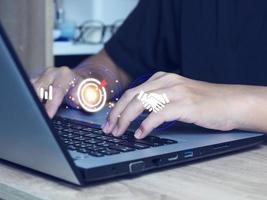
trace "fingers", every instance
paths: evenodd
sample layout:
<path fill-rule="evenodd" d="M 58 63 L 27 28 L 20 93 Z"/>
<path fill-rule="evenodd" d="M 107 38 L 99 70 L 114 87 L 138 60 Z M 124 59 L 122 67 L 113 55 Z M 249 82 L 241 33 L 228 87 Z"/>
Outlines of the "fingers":
<path fill-rule="evenodd" d="M 47 89 L 51 84 L 53 87 L 53 99 L 46 102 L 45 108 L 46 108 L 48 114 L 51 118 L 54 116 L 62 102 L 65 96 L 71 87 L 72 87 L 70 83 L 75 79 L 77 82 L 80 81 L 80 77 L 76 76 L 68 67 L 62 67 L 58 68 L 49 68 L 40 78 L 36 80 L 32 80 L 32 82 L 34 86 L 37 93 L 39 93 L 40 88 L 42 88 Z M 73 97 L 71 101 L 75 100 Z"/>
<path fill-rule="evenodd" d="M 110 133 L 115 127 L 118 120 L 118 117 L 132 100 L 132 99 L 142 91 L 147 92 L 145 91 L 155 90 L 162 87 L 163 82 L 161 82 L 157 81 L 157 78 L 159 78 L 163 76 L 163 74 L 159 73 L 161 74 L 155 74 L 158 76 L 155 76 L 146 82 L 134 88 L 127 90 L 122 96 L 110 113 L 106 124 L 103 128 L 103 131 L 106 133 Z"/>
<path fill-rule="evenodd" d="M 53 118 L 62 102 L 64 98 L 65 94 L 63 90 L 59 89 L 57 89 L 54 94 L 53 100 L 51 101 L 47 101 L 46 105 L 45 106 L 47 112 L 50 118 Z"/>
<path fill-rule="evenodd" d="M 108 127 L 106 125 L 103 129 L 104 132 L 107 133 L 112 133 L 110 132 L 114 129 L 117 122 L 118 118 L 119 117 L 121 113 L 129 103 L 134 97 L 136 95 L 136 91 L 134 91 L 131 89 L 127 91 L 122 95 L 122 96 L 110 113 L 108 117 L 108 123 L 107 121 Z"/>
<path fill-rule="evenodd" d="M 47 101 L 46 106 L 45 105 L 48 114 L 51 118 L 55 115 L 62 102 L 67 94 L 68 94 L 67 99 L 68 99 L 68 103 L 72 105 L 71 106 L 75 107 L 79 106 L 76 90 L 76 88 L 72 88 L 74 89 L 69 91 L 70 87 L 70 82 L 74 79 L 72 75 L 68 75 L 68 78 L 62 79 L 61 78 L 55 79 L 54 84 L 53 82 L 54 90 L 54 97 L 52 101 Z M 77 83 L 81 80 L 80 79 L 79 77 L 74 78 L 76 79 Z"/>
<path fill-rule="evenodd" d="M 135 119 L 143 112 L 144 108 L 141 102 L 136 98 L 134 98 L 130 103 L 124 110 L 122 113 L 121 113 L 115 128 L 114 129 L 112 133 L 115 136 L 121 136 L 126 130 L 132 121 Z"/>
<path fill-rule="evenodd" d="M 139 128 L 135 131 L 135 135 L 134 136 L 138 139 L 142 139 L 146 137 L 151 131 L 161 125 L 161 124 L 165 122 L 165 119 L 163 115 L 160 115 L 160 116 L 153 112 L 141 123 L 141 124 Z"/>
<path fill-rule="evenodd" d="M 145 127 L 136 132 L 142 132 L 143 138 L 156 127 L 162 123 L 167 120 L 170 121 L 175 119 L 175 115 L 178 119 L 179 114 L 186 108 L 178 108 L 174 106 L 174 102 L 178 105 L 181 100 L 180 96 L 183 94 L 174 94 L 177 88 L 171 87 L 167 89 L 162 89 L 150 91 L 148 97 L 152 97 L 151 101 L 142 102 L 136 97 L 127 105 L 123 112 L 118 115 L 120 116 L 118 119 L 114 129 L 111 133 L 115 136 L 121 136 L 125 132 L 132 121 L 140 115 L 143 111 L 145 109 L 149 110 L 151 113 L 147 119 L 143 122 L 142 126 Z M 163 96 L 168 99 L 164 103 L 159 101 L 163 99 L 159 98 Z M 136 134 L 139 135 L 141 134 Z"/>
<path fill-rule="evenodd" d="M 157 113 L 153 112 L 150 113 L 146 119 L 144 119 L 139 128 L 135 131 L 135 135 L 134 136 L 138 139 L 142 139 L 144 138 L 156 128 L 165 122 L 176 120 L 182 112 L 180 112 L 180 110 L 174 103 L 166 106 L 165 109 Z"/>
<path fill-rule="evenodd" d="M 119 116 L 115 126 L 112 132 L 113 135 L 116 136 L 121 136 L 127 129 L 131 122 L 139 116 L 144 110 L 145 109 L 149 110 L 150 112 L 154 111 L 155 112 L 159 112 L 164 109 L 165 106 L 166 105 L 160 102 L 152 102 L 153 105 L 151 105 L 147 102 L 143 104 L 139 99 L 135 96 L 122 112 L 123 113 L 119 113 L 118 117 Z M 167 92 L 164 90 L 159 90 L 159 92 Z"/>
<path fill-rule="evenodd" d="M 113 129 L 109 132 L 104 127 L 103 130 L 106 134 L 111 132 L 115 136 L 121 136 L 126 130 L 132 121 L 138 117 L 143 111 L 145 109 L 149 110 L 149 112 L 159 112 L 164 109 L 165 105 L 164 103 L 156 99 L 150 95 L 151 99 L 145 102 L 141 102 L 137 97 L 137 96 L 138 95 L 134 96 L 132 100 L 125 106 L 124 110 L 120 111 L 121 110 L 116 110 L 116 108 L 112 111 L 110 115 L 110 119 L 108 123 L 112 120 L 114 120 L 114 124 L 116 124 L 111 127 Z M 171 92 L 168 92 L 171 90 L 162 89 L 158 90 L 149 91 L 150 94 L 156 93 L 154 94 L 165 94 L 166 97 L 167 95 L 171 97 L 173 96 Z M 116 118 L 116 120 L 113 119 Z"/>
<path fill-rule="evenodd" d="M 178 120 L 191 123 L 195 119 L 189 117 L 193 109 L 189 100 L 194 98 L 190 96 L 190 89 L 184 86 L 185 78 L 177 75 L 168 73 L 168 74 L 157 73 L 146 82 L 139 86 L 129 90 L 127 90 L 113 109 L 110 114 L 106 125 L 104 126 L 103 131 L 107 133 L 112 132 L 113 135 L 118 136 L 122 135 L 133 120 L 145 109 L 149 110 L 151 113 L 142 123 L 140 127 L 136 130 L 135 135 L 136 138 L 141 139 L 145 137 L 155 128 L 167 121 Z M 144 95 L 137 95 L 143 90 Z"/>
<path fill-rule="evenodd" d="M 156 90 L 161 89 L 161 90 L 166 89 L 168 89 L 174 85 L 177 81 L 177 75 L 167 73 L 163 72 L 159 72 L 155 74 L 149 79 L 149 80 L 137 87 L 127 90 L 122 96 L 110 113 L 106 124 L 104 125 L 103 130 L 105 133 L 109 133 L 113 131 L 113 130 L 116 126 L 119 117 L 124 110 L 127 106 L 133 99 L 138 94 L 142 91 L 144 92 Z M 160 103 L 154 108 L 159 110 L 163 108 L 164 106 Z M 146 104 L 145 103 L 145 107 L 152 111 L 151 106 L 152 105 Z M 115 132 L 119 131 L 117 130 L 117 128 Z"/>
<path fill-rule="evenodd" d="M 43 88 L 46 90 L 48 89 L 49 85 L 53 85 L 51 84 L 53 83 L 55 78 L 55 74 L 53 68 L 48 68 L 43 74 L 40 78 L 33 80 L 33 84 L 37 94 L 38 94 L 39 97 L 39 91 L 42 87 Z"/>

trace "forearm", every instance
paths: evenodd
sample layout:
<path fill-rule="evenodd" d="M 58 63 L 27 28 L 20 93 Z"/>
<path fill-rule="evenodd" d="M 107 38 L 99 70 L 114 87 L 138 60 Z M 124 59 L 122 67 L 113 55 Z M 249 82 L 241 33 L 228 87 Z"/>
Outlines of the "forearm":
<path fill-rule="evenodd" d="M 109 82 L 107 83 L 110 84 L 112 89 L 112 84 L 114 84 L 115 80 L 119 80 L 120 83 L 123 88 L 127 87 L 131 79 L 129 75 L 124 71 L 117 66 L 108 55 L 104 49 L 97 54 L 87 59 L 77 66 L 74 70 L 77 73 L 82 77 L 85 78 L 91 77 L 93 76 L 101 80 L 105 79 Z M 116 79 L 114 80 L 109 80 L 111 76 L 110 75 L 112 72 L 112 78 Z"/>
<path fill-rule="evenodd" d="M 236 104 L 236 108 L 233 109 L 237 111 L 241 111 L 239 113 L 239 119 L 238 119 L 236 124 L 237 124 L 236 128 L 238 129 L 245 130 L 250 130 L 262 132 L 267 133 L 267 87 L 255 86 L 240 86 L 239 91 L 235 91 L 241 93 L 242 93 L 241 97 L 239 100 L 240 104 Z"/>

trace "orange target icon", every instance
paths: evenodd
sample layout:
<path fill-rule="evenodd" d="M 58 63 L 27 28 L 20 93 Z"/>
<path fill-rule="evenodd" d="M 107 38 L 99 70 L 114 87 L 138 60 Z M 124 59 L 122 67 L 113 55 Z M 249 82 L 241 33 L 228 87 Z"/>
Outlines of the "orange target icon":
<path fill-rule="evenodd" d="M 99 80 L 92 78 L 88 78 L 81 82 L 78 88 L 78 100 L 80 104 L 80 105 L 85 111 L 90 112 L 97 112 L 101 110 L 105 105 L 107 100 L 107 94 L 105 86 L 106 86 L 107 83 L 104 79 L 101 83 Z"/>

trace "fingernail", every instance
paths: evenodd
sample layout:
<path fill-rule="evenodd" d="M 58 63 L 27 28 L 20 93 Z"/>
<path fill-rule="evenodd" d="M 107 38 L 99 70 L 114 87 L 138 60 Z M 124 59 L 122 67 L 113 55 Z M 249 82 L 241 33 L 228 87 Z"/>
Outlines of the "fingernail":
<path fill-rule="evenodd" d="M 52 119 L 54 115 L 54 112 L 50 110 L 47 111 L 49 118 L 51 118 Z"/>
<path fill-rule="evenodd" d="M 138 139 L 141 139 L 142 135 L 142 133 L 141 129 L 137 129 L 135 132 L 134 136 Z"/>
<path fill-rule="evenodd" d="M 113 135 L 116 136 L 117 136 L 118 132 L 118 126 L 116 126 L 112 132 Z"/>
<path fill-rule="evenodd" d="M 107 129 L 109 125 L 109 122 L 107 121 L 101 126 L 103 127 L 101 127 L 104 133 L 107 133 Z"/>
<path fill-rule="evenodd" d="M 112 127 L 114 127 L 112 123 L 111 123 L 109 120 L 106 128 L 106 131 L 107 133 L 111 133 L 112 129 Z"/>

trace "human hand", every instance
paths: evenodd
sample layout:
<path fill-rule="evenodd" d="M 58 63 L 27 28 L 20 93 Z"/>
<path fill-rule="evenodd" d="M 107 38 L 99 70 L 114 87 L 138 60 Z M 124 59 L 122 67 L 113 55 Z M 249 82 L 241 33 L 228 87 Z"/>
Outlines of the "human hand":
<path fill-rule="evenodd" d="M 154 94 L 166 94 L 170 102 L 163 108 L 160 104 L 161 109 L 157 112 L 151 112 L 145 120 L 141 124 L 135 133 L 135 137 L 139 139 L 143 138 L 149 134 L 153 129 L 165 122 L 176 120 L 188 123 L 192 123 L 207 128 L 221 130 L 225 131 L 237 128 L 246 110 L 249 99 L 249 90 L 246 86 L 234 85 L 213 84 L 189 79 L 176 74 L 159 72 L 152 76 L 149 80 L 137 87 L 127 90 L 120 99 L 111 112 L 103 129 L 106 134 L 111 133 L 115 136 L 121 136 L 126 130 L 132 121 L 143 112 L 146 107 L 142 103 L 138 98 L 138 94 L 142 91 L 155 97 Z"/>
<path fill-rule="evenodd" d="M 39 92 L 41 88 L 44 88 L 46 91 L 51 84 L 53 87 L 53 99 L 46 102 L 45 107 L 48 114 L 51 119 L 56 113 L 64 98 L 66 94 L 70 94 L 68 95 L 73 98 L 72 99 L 73 104 L 78 105 L 77 96 L 77 89 L 78 83 L 82 81 L 82 78 L 77 74 L 73 71 L 67 67 L 63 66 L 65 67 L 56 68 L 52 67 L 47 69 L 41 76 L 34 80 L 32 80 L 32 83 L 39 97 Z"/>

